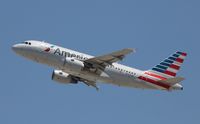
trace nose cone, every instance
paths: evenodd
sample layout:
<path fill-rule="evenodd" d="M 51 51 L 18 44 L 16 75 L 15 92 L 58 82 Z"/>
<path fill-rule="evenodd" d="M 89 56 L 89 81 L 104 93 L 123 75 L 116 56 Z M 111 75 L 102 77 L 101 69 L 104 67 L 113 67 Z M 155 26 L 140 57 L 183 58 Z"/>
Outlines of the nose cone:
<path fill-rule="evenodd" d="M 25 51 L 24 52 L 24 48 L 25 48 L 23 44 L 16 44 L 12 46 L 12 49 L 16 54 L 23 55 Z"/>
<path fill-rule="evenodd" d="M 16 44 L 12 46 L 12 50 L 15 52 L 19 51 L 20 50 L 20 46 L 17 44 Z"/>
<path fill-rule="evenodd" d="M 23 51 L 23 46 L 20 44 L 16 44 L 12 46 L 12 50 L 17 54 L 22 55 L 24 50 Z"/>

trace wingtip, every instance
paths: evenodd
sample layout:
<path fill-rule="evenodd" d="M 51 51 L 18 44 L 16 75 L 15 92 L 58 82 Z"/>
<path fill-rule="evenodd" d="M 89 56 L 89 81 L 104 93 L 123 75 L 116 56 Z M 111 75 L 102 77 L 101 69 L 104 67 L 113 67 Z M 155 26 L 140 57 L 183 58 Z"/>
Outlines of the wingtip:
<path fill-rule="evenodd" d="M 136 51 L 136 49 L 134 47 L 133 50 L 134 54 Z"/>
<path fill-rule="evenodd" d="M 125 49 L 131 51 L 129 52 L 134 52 L 135 54 L 136 50 L 135 48 L 127 48 Z"/>

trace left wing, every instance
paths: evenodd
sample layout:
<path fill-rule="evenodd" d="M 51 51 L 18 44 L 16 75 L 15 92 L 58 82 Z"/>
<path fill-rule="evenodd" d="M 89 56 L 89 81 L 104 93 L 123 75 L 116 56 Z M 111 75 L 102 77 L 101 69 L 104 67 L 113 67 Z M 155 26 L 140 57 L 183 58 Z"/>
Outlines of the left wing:
<path fill-rule="evenodd" d="M 84 61 L 86 64 L 87 65 L 90 67 L 100 68 L 102 69 L 106 67 L 108 65 L 110 65 L 115 62 L 123 60 L 123 59 L 125 56 L 126 55 L 132 52 L 136 52 L 135 51 L 134 49 L 126 48 L 127 49 L 118 50 L 120 51 L 112 52 L 112 53 L 100 56 L 88 59 Z"/>
<path fill-rule="evenodd" d="M 99 89 L 96 84 L 96 82 L 83 79 L 82 81 L 81 79 L 82 82 L 88 86 L 92 86 L 93 87 L 98 91 Z"/>
<path fill-rule="evenodd" d="M 91 86 L 94 87 L 98 92 L 99 88 L 97 86 L 95 81 L 93 81 L 79 77 L 73 76 L 72 74 L 73 79 L 77 80 L 78 81 L 82 82 L 88 86 Z"/>

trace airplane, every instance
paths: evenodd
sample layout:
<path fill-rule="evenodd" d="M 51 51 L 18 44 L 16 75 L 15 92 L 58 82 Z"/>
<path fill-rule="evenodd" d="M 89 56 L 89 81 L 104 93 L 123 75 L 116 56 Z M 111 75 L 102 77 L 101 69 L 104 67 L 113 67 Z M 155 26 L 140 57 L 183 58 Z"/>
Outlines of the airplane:
<path fill-rule="evenodd" d="M 93 56 L 72 50 L 55 45 L 43 41 L 33 40 L 28 40 L 16 44 L 12 46 L 12 50 L 17 54 L 24 57 L 39 63 L 45 64 L 56 69 L 52 72 L 52 80 L 65 84 L 77 84 L 79 81 L 98 90 L 97 82 L 99 82 L 121 86 L 135 88 L 145 89 L 164 90 L 168 91 L 177 90 L 183 90 L 181 83 L 184 79 L 183 77 L 175 76 L 180 69 L 181 65 L 186 57 L 188 53 L 178 51 L 174 53 L 170 56 L 151 69 L 147 70 L 141 70 L 130 67 L 117 63 L 119 61 L 123 60 L 126 55 L 130 53 L 135 52 L 135 49 L 127 48 L 107 54 L 99 56 Z"/>

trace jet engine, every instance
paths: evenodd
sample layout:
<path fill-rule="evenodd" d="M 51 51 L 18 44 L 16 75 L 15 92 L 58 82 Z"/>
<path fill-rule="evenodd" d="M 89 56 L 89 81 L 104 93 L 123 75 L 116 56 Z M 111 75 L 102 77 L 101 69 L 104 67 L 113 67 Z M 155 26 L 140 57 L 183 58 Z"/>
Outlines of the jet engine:
<path fill-rule="evenodd" d="M 68 68 L 68 69 L 76 71 L 81 71 L 82 68 L 84 68 L 84 63 L 81 61 L 71 58 L 66 58 L 64 63 L 64 67 Z"/>
<path fill-rule="evenodd" d="M 78 81 L 72 78 L 72 76 L 67 73 L 66 73 L 61 70 L 54 70 L 52 76 L 52 80 L 56 81 L 60 83 L 67 84 L 71 83 L 75 84 L 79 82 Z"/>

